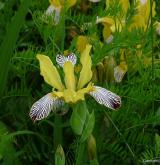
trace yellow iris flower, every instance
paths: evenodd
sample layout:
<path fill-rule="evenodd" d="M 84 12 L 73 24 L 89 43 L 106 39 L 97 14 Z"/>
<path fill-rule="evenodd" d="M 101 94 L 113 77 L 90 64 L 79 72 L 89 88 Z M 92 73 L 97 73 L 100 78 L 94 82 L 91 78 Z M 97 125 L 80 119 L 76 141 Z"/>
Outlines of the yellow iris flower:
<path fill-rule="evenodd" d="M 55 24 L 59 24 L 58 23 L 60 19 L 60 14 L 63 8 L 65 7 L 66 11 L 67 10 L 73 6 L 75 5 L 77 0 L 49 0 L 50 4 L 50 5 L 46 11 L 45 15 L 48 15 L 53 16 L 53 12 L 54 13 L 54 17 L 53 19 L 55 23 Z"/>
<path fill-rule="evenodd" d="M 117 30 L 117 31 L 121 32 L 122 28 L 126 25 L 125 20 L 126 15 L 128 10 L 130 7 L 130 5 L 129 0 L 121 0 L 117 1 L 117 0 L 112 1 L 110 0 L 106 0 L 106 3 L 107 9 L 111 7 L 112 4 L 116 4 L 118 2 L 121 6 L 122 10 L 122 14 L 118 17 L 120 18 L 114 18 L 110 16 L 108 16 L 100 18 L 97 19 L 96 23 L 102 23 L 104 27 L 103 30 L 103 37 L 105 42 L 110 43 L 113 38 L 112 34 Z M 132 23 L 128 26 L 128 30 L 130 31 L 137 28 L 142 28 L 140 29 L 146 30 L 148 25 L 150 24 L 150 9 L 151 7 L 150 0 L 136 0 L 137 4 L 137 13 L 133 16 L 132 21 Z M 152 16 L 155 16 L 156 12 L 155 11 L 155 1 L 153 1 L 152 10 Z"/>
<path fill-rule="evenodd" d="M 56 60 L 59 65 L 63 68 L 64 74 L 64 84 L 62 83 L 61 78 L 56 67 L 54 66 L 49 57 L 39 54 L 37 56 L 38 61 L 39 59 L 40 64 L 40 68 L 41 74 L 43 77 L 46 83 L 53 87 L 53 92 L 49 93 L 33 104 L 32 108 L 31 106 L 30 116 L 34 121 L 43 119 L 43 118 L 47 117 L 52 109 L 55 109 L 60 106 L 64 104 L 64 102 L 69 103 L 75 103 L 79 101 L 80 100 L 84 100 L 85 98 L 85 94 L 89 94 L 90 95 L 99 103 L 103 105 L 112 109 L 116 109 L 120 107 L 121 101 L 120 97 L 110 91 L 109 91 L 104 88 L 100 88 L 102 87 L 95 86 L 90 82 L 92 77 L 92 72 L 91 68 L 92 64 L 91 57 L 89 54 L 92 47 L 91 45 L 87 44 L 85 48 L 81 54 L 80 63 L 81 61 L 82 68 L 80 72 L 79 79 L 76 76 L 74 72 L 74 66 L 76 65 L 76 61 L 77 61 L 76 57 L 73 53 L 66 57 L 66 56 L 61 55 L 57 55 Z"/>

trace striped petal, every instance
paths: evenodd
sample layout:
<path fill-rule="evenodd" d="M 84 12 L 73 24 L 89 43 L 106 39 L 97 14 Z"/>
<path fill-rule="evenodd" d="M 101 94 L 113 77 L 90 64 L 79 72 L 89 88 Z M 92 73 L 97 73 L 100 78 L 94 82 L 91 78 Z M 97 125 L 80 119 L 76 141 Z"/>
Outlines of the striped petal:
<path fill-rule="evenodd" d="M 56 98 L 58 97 L 52 97 L 54 96 L 50 93 L 48 93 L 48 94 L 44 96 L 32 105 L 29 115 L 33 121 L 36 121 L 41 120 L 47 117 L 51 111 L 51 110 L 55 110 L 63 105 L 65 103 L 62 100 L 58 99 Z"/>
<path fill-rule="evenodd" d="M 95 90 L 94 88 L 94 91 L 88 93 L 98 102 L 98 103 L 114 110 L 118 109 L 121 105 L 121 98 L 119 96 L 112 92 L 104 88 L 98 87 L 99 86 L 94 86 Z"/>
<path fill-rule="evenodd" d="M 64 66 L 65 62 L 69 61 L 73 64 L 71 65 L 75 65 L 77 61 L 77 59 L 74 53 L 72 53 L 67 56 L 68 57 L 58 54 L 56 57 L 56 61 L 58 64 L 59 65 L 62 67 Z"/>

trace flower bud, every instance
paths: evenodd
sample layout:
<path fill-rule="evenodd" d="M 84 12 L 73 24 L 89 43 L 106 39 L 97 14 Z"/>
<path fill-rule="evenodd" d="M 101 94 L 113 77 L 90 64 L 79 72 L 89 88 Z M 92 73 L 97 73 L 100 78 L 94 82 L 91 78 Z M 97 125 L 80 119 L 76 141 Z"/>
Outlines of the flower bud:
<path fill-rule="evenodd" d="M 91 160 L 92 160 L 96 159 L 97 155 L 96 142 L 94 136 L 91 134 L 88 139 L 87 144 L 88 152 L 90 161 Z"/>
<path fill-rule="evenodd" d="M 116 65 L 116 63 L 113 57 L 110 57 L 106 56 L 103 61 L 104 67 L 104 72 L 105 82 L 109 83 L 110 82 L 114 82 L 114 68 Z"/>
<path fill-rule="evenodd" d="M 65 165 L 65 155 L 63 149 L 61 145 L 58 145 L 57 150 L 56 148 L 55 159 L 55 165 L 60 165 L 58 164 Z"/>
<path fill-rule="evenodd" d="M 98 81 L 98 76 L 97 69 L 95 68 L 93 68 L 92 73 L 93 73 L 92 77 L 92 81 L 93 83 L 97 83 Z"/>
<path fill-rule="evenodd" d="M 98 75 L 98 79 L 100 83 L 102 83 L 104 79 L 104 67 L 102 62 L 99 62 L 96 67 Z"/>

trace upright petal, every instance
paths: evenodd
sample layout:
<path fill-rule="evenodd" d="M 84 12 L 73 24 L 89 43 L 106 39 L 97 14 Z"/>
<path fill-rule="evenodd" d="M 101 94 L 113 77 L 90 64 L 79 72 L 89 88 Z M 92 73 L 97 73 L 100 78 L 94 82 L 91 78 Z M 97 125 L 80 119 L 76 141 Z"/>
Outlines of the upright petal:
<path fill-rule="evenodd" d="M 76 44 L 76 47 L 79 52 L 82 53 L 85 48 L 88 43 L 89 45 L 89 38 L 85 36 L 81 35 L 79 36 L 78 36 Z"/>
<path fill-rule="evenodd" d="M 37 58 L 39 61 L 40 62 L 40 66 L 41 74 L 46 82 L 53 87 L 59 90 L 60 91 L 62 91 L 64 88 L 63 84 L 62 84 L 60 76 L 56 68 L 53 64 L 48 56 L 38 54 L 37 57 Z"/>
<path fill-rule="evenodd" d="M 74 66 L 76 63 L 77 59 L 75 55 L 76 54 L 71 53 L 73 54 L 71 54 L 66 57 L 62 55 L 57 55 L 56 60 L 58 64 L 62 67 L 63 67 L 63 68 L 65 75 L 65 82 L 66 88 L 71 90 L 75 90 L 76 86 L 75 88 L 76 85 L 74 71 Z"/>
<path fill-rule="evenodd" d="M 65 62 L 63 69 L 65 74 L 65 84 L 67 89 L 70 89 L 75 91 L 76 87 L 76 84 L 74 72 L 74 66 L 70 61 L 66 61 L 68 62 Z"/>
<path fill-rule="evenodd" d="M 59 65 L 62 67 L 63 67 L 65 62 L 69 61 L 73 64 L 71 65 L 75 65 L 77 61 L 77 59 L 74 53 L 69 54 L 68 56 L 64 56 L 59 54 L 56 56 L 56 61 L 58 64 Z"/>
<path fill-rule="evenodd" d="M 92 46 L 88 44 L 87 43 L 85 50 L 82 52 L 80 60 L 82 65 L 82 69 L 80 73 L 79 81 L 78 82 L 78 87 L 76 88 L 80 89 L 84 86 L 90 81 L 92 77 L 92 73 L 91 66 L 92 65 L 91 58 L 89 54 Z"/>
<path fill-rule="evenodd" d="M 119 96 L 112 92 L 104 88 L 99 87 L 97 86 L 93 86 L 95 87 L 94 91 L 88 93 L 98 102 L 98 103 L 114 110 L 118 109 L 121 105 L 121 98 Z"/>
<path fill-rule="evenodd" d="M 52 97 L 51 93 L 48 93 L 48 94 L 44 96 L 32 105 L 29 115 L 33 121 L 41 120 L 42 119 L 47 117 L 51 111 L 53 107 L 54 102 L 54 98 Z"/>

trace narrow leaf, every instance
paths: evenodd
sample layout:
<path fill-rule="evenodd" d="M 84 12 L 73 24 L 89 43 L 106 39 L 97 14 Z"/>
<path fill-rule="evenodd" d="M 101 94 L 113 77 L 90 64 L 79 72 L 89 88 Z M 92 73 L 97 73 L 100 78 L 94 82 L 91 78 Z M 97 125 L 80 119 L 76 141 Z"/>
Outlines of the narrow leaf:
<path fill-rule="evenodd" d="M 92 131 L 94 127 L 95 120 L 94 111 L 92 111 L 92 113 L 87 115 L 87 117 L 84 128 L 80 141 L 82 142 L 86 140 L 88 138 Z"/>
<path fill-rule="evenodd" d="M 3 42 L 0 47 L 0 53 L 1 51 L 0 58 L 1 58 L 0 63 L 0 68 L 1 72 L 0 77 L 0 94 L 1 96 L 5 87 L 6 82 L 9 68 L 10 59 L 13 53 L 14 47 L 16 43 L 20 30 L 24 22 L 26 13 L 27 13 L 28 8 L 31 2 L 31 0 L 23 0 L 19 9 L 13 18 L 9 26 L 7 26 L 7 33 Z"/>

